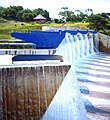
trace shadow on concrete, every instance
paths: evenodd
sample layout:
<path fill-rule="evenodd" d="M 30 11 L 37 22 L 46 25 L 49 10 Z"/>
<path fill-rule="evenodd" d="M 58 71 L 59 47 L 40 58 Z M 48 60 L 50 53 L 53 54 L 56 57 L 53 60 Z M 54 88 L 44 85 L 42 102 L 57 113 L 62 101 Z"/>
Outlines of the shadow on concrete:
<path fill-rule="evenodd" d="M 96 83 L 96 82 L 89 80 L 86 78 L 78 78 L 76 79 L 80 82 L 92 83 Z"/>
<path fill-rule="evenodd" d="M 83 94 L 90 94 L 90 92 L 88 88 L 89 87 L 83 86 L 85 85 L 80 85 L 80 92 Z"/>
<path fill-rule="evenodd" d="M 87 112 L 93 113 L 106 114 L 110 115 L 110 111 L 103 110 L 98 108 L 95 108 L 90 101 L 86 100 L 84 101 L 85 103 L 85 108 Z"/>

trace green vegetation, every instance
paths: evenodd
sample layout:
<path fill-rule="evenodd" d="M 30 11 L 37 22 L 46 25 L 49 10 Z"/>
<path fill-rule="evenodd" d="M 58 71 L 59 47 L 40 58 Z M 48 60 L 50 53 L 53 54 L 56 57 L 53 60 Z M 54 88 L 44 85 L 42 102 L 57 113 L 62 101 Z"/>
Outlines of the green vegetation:
<path fill-rule="evenodd" d="M 10 35 L 11 32 L 16 31 L 24 32 L 28 32 L 35 29 L 35 30 L 38 29 L 36 30 L 41 30 L 42 26 L 60 26 L 63 24 L 61 23 L 54 23 L 54 22 L 42 24 L 38 24 L 34 22 L 29 22 L 31 23 L 23 22 L 11 21 L 7 20 L 9 21 L 0 23 L 0 27 L 1 25 L 0 30 L 0 39 L 3 39 L 1 40 L 6 39 L 12 39 Z M 74 22 L 68 22 L 68 23 L 64 25 L 66 26 L 81 26 L 87 28 L 88 24 L 88 23 L 77 22 L 73 23 Z"/>
<path fill-rule="evenodd" d="M 10 35 L 6 34 L 0 34 L 0 40 L 5 40 L 12 39 Z"/>
<path fill-rule="evenodd" d="M 48 22 L 50 20 L 49 13 L 48 11 L 47 13 L 47 11 L 40 8 L 32 10 L 28 9 L 25 9 L 21 6 L 9 6 L 11 7 L 3 8 L 5 7 L 0 7 L 0 17 L 4 18 L 5 19 L 10 20 L 23 21 L 21 22 L 25 21 L 23 22 L 29 22 L 35 20 L 33 18 L 37 16 L 38 14 L 42 14 L 46 19 L 47 17 Z"/>
<path fill-rule="evenodd" d="M 32 30 L 33 29 L 41 29 L 41 25 L 40 24 L 32 23 L 34 22 L 30 23 L 22 22 L 14 21 L 10 20 L 12 21 L 8 20 L 5 22 L 0 22 L 0 39 L 11 39 L 10 33 L 14 31 L 28 32 Z"/>
<path fill-rule="evenodd" d="M 59 15 L 61 19 L 57 19 L 51 20 L 49 14 L 49 12 L 40 8 L 32 10 L 28 9 L 25 9 L 21 6 L 9 6 L 11 7 L 3 8 L 5 7 L 0 7 L 0 39 L 11 39 L 10 33 L 14 31 L 28 32 L 34 29 L 36 29 L 41 30 L 42 26 L 60 26 L 64 23 L 66 23 L 65 26 L 81 26 L 90 29 L 96 30 L 105 34 L 106 34 L 110 35 L 110 13 L 108 13 L 94 14 L 92 9 L 86 9 L 84 13 L 83 12 L 79 10 L 75 10 L 75 12 L 68 10 L 68 7 L 62 7 L 60 12 L 59 10 Z M 38 14 L 40 14 L 47 18 L 47 22 L 44 24 L 38 24 L 33 21 L 34 19 Z"/>
<path fill-rule="evenodd" d="M 77 14 L 75 15 L 76 14 L 72 11 L 69 11 L 67 7 L 62 7 L 60 12 L 59 13 L 60 17 L 61 15 L 65 21 L 69 21 L 78 22 L 86 23 L 89 25 L 87 26 L 90 30 L 91 29 L 101 32 L 105 34 L 108 34 L 110 29 L 110 13 L 104 13 L 98 14 L 94 14 L 92 9 L 86 9 L 84 14 L 82 11 L 78 10 L 76 10 Z"/>

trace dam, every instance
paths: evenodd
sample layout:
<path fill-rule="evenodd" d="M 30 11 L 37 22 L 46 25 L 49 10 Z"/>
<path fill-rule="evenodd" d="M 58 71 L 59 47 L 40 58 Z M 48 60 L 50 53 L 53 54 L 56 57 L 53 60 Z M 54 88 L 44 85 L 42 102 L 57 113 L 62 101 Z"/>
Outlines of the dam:
<path fill-rule="evenodd" d="M 63 39 L 57 48 L 51 49 L 51 54 L 56 55 L 63 56 L 64 61 L 51 60 L 41 61 L 35 61 L 30 63 L 20 62 L 18 63 L 15 61 L 14 65 L 11 60 L 13 56 L 17 57 L 10 52 L 11 56 L 10 57 L 10 63 L 5 65 L 4 63 L 0 65 L 0 83 L 1 91 L 0 89 L 1 99 L 1 105 L 0 112 L 1 110 L 0 119 L 29 119 L 34 120 L 32 119 L 39 120 L 39 119 L 46 120 L 110 120 L 110 102 L 109 77 L 110 79 L 109 72 L 109 61 L 110 57 L 109 54 L 105 53 L 99 51 L 99 44 L 98 33 L 93 31 L 84 31 L 86 30 L 78 31 L 72 31 L 66 30 L 68 31 L 64 31 L 64 35 Z M 46 54 L 50 55 L 50 52 L 44 52 L 43 55 Z M 38 55 L 39 53 L 34 52 L 33 55 Z M 2 56 L 1 58 L 5 57 L 1 50 Z M 43 49 L 43 51 L 48 51 L 48 49 Z M 22 56 L 24 54 L 27 52 L 23 52 Z M 17 55 L 20 54 L 16 51 Z"/>

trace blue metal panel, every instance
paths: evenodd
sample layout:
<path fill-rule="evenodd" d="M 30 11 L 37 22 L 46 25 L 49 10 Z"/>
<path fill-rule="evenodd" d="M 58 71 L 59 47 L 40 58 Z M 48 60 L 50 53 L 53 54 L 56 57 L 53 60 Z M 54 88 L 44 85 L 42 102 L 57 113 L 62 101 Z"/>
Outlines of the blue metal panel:
<path fill-rule="evenodd" d="M 11 36 L 17 38 L 17 39 L 21 39 L 27 42 L 30 42 L 36 44 L 36 48 L 57 48 L 62 41 L 65 36 L 65 32 L 60 32 L 62 31 L 56 32 L 47 32 L 41 31 L 37 31 L 35 32 L 27 33 L 15 32 L 11 33 Z"/>
<path fill-rule="evenodd" d="M 79 33 L 83 34 L 87 34 L 88 32 L 88 30 L 78 30 Z"/>
<path fill-rule="evenodd" d="M 33 43 L 36 44 L 36 48 L 43 48 L 41 49 L 45 48 L 44 49 L 48 48 L 46 49 L 51 48 L 57 48 L 64 38 L 65 37 L 65 33 L 67 32 L 73 35 L 76 35 L 78 32 L 82 34 L 87 34 L 87 32 L 90 32 L 94 34 L 98 33 L 96 31 L 88 30 L 69 30 L 54 32 L 56 31 L 50 31 L 52 32 L 48 31 L 42 31 L 34 30 L 29 33 L 17 32 L 15 32 L 11 33 L 11 36 L 17 38 L 17 39 L 21 39 L 27 42 Z"/>
<path fill-rule="evenodd" d="M 46 60 L 60 60 L 60 62 L 63 62 L 63 56 L 57 55 L 17 55 L 16 57 L 15 55 L 12 59 L 13 62 L 18 61 L 33 61 Z"/>

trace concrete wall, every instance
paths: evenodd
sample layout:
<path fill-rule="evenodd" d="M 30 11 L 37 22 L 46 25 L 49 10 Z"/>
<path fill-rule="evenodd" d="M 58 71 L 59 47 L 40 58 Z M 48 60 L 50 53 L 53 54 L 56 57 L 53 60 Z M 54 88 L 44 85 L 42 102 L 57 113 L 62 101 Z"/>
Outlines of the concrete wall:
<path fill-rule="evenodd" d="M 6 67 L 1 66 L 0 69 L 0 120 L 15 120 L 13 119 L 20 120 L 28 120 L 30 119 L 39 120 L 45 112 L 53 98 L 55 94 L 63 80 L 67 73 L 70 68 L 70 65 L 64 64 L 59 65 L 61 64 L 45 65 L 47 64 L 40 66 L 33 65 L 27 66 L 29 65 L 23 66 L 18 65 L 18 67 L 16 66 L 4 66 Z"/>
<path fill-rule="evenodd" d="M 81 29 L 86 30 L 87 30 L 87 29 L 81 26 L 43 26 L 42 29 L 42 31 L 53 31 L 66 30 L 83 30 Z"/>
<path fill-rule="evenodd" d="M 110 54 L 110 36 L 105 35 L 101 33 L 98 33 L 99 43 L 99 51 L 104 52 L 109 52 Z M 43 26 L 42 29 L 44 31 L 52 31 L 65 30 L 86 30 L 88 29 L 80 26 Z"/>
<path fill-rule="evenodd" d="M 98 33 L 99 41 L 99 51 L 104 52 L 109 52 L 110 54 L 110 36 L 105 35 L 101 33 Z"/>

